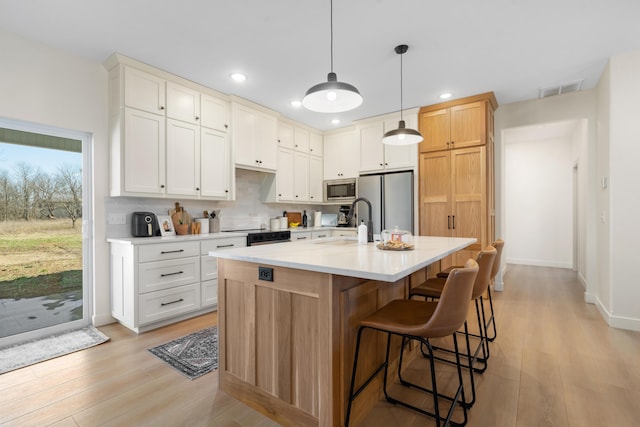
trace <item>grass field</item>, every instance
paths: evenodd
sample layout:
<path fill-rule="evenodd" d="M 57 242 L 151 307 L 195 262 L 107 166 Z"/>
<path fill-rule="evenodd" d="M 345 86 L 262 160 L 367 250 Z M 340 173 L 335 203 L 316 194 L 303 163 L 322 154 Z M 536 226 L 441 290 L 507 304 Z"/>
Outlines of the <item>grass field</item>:
<path fill-rule="evenodd" d="M 73 229 L 70 220 L 57 219 L 53 220 L 16 221 L 0 222 L 0 298 L 11 298 L 15 299 L 56 294 L 63 292 L 82 289 L 82 238 L 80 220 Z"/>

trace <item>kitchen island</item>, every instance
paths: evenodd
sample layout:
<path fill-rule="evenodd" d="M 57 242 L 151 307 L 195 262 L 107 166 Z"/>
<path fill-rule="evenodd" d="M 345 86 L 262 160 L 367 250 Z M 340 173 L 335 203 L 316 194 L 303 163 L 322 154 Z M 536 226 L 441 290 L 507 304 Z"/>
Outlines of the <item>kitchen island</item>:
<path fill-rule="evenodd" d="M 428 266 L 451 254 L 476 242 L 475 238 L 414 237 L 414 251 L 384 251 L 376 248 L 374 243 L 359 245 L 354 239 L 344 238 L 317 239 L 312 241 L 282 243 L 210 252 L 211 256 L 218 257 L 219 286 L 218 291 L 219 375 L 220 389 L 283 425 L 338 426 L 343 424 L 357 331 L 358 321 L 392 300 L 407 298 L 410 288 L 426 280 Z M 361 381 L 384 360 L 384 342 L 370 337 L 363 341 L 357 381 Z M 382 379 L 380 375 L 357 399 L 352 410 L 352 420 L 357 423 L 380 397 Z M 400 344 L 398 340 L 393 346 L 394 360 L 398 357 Z"/>

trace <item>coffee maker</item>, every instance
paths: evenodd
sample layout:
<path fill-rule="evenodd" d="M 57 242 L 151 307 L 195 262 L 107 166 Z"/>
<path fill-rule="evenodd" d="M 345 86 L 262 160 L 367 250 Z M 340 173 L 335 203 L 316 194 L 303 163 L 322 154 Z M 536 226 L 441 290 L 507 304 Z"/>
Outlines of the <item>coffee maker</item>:
<path fill-rule="evenodd" d="M 350 210 L 351 206 L 349 205 L 341 205 L 339 209 L 338 219 L 337 224 L 337 226 L 342 227 L 351 227 L 352 225 L 352 221 L 347 221 L 347 216 Z"/>

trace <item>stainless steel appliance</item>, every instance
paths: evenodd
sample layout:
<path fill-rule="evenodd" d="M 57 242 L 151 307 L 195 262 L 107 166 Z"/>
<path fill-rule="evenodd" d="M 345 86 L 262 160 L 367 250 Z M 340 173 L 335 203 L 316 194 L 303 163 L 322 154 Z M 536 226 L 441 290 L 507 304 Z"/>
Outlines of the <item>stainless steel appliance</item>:
<path fill-rule="evenodd" d="M 159 229 L 157 219 L 155 214 L 148 212 L 133 212 L 131 221 L 132 227 L 131 231 L 133 237 L 149 237 L 159 235 Z"/>
<path fill-rule="evenodd" d="M 357 178 L 347 178 L 345 179 L 324 181 L 324 202 L 353 202 L 357 196 Z"/>
<path fill-rule="evenodd" d="M 414 232 L 414 201 L 413 171 L 361 176 L 358 180 L 358 196 L 366 198 L 371 202 L 372 210 L 373 234 L 380 234 L 383 229 L 397 227 Z M 358 223 L 362 220 L 368 221 L 366 210 L 359 209 Z"/>

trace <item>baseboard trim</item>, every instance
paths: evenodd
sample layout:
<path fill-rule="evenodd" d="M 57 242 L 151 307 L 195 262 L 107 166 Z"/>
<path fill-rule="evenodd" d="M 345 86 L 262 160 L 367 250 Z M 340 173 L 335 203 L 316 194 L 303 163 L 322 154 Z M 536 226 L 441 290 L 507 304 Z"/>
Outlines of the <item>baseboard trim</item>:
<path fill-rule="evenodd" d="M 110 315 L 108 314 L 104 314 L 102 315 L 93 315 L 92 318 L 92 324 L 97 327 L 99 326 L 103 326 L 109 324 L 115 323 L 116 321 L 117 320 Z"/>
<path fill-rule="evenodd" d="M 546 267 L 551 267 L 571 269 L 573 268 L 572 264 L 568 263 L 552 261 L 540 260 L 524 259 L 508 258 L 506 262 L 509 264 L 513 264 L 526 265 Z"/>
<path fill-rule="evenodd" d="M 503 278 L 507 270 L 507 265 L 505 264 L 500 274 L 497 274 L 494 283 L 494 290 L 500 292 L 504 291 L 504 282 Z"/>
<path fill-rule="evenodd" d="M 608 325 L 615 328 L 636 331 L 640 331 L 640 319 L 630 318 L 619 316 L 615 316 L 610 313 L 604 306 L 599 299 L 596 298 L 596 306 L 601 315 Z"/>

